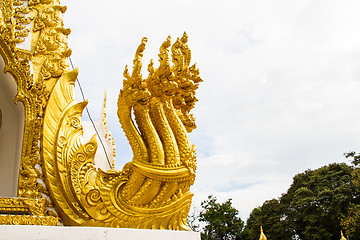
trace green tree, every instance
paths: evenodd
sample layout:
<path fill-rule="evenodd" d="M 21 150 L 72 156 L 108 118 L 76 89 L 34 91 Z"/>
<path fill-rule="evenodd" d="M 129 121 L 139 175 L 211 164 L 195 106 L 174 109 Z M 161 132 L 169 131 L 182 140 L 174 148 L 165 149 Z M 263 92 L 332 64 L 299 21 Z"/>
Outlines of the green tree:
<path fill-rule="evenodd" d="M 260 226 L 263 226 L 264 231 L 268 239 L 286 240 L 293 239 L 334 240 L 340 239 L 340 232 L 342 228 L 340 221 L 341 217 L 345 219 L 349 214 L 353 214 L 352 223 L 358 227 L 360 224 L 360 211 L 356 213 L 354 207 L 360 206 L 360 195 L 357 189 L 360 185 L 360 176 L 358 186 L 353 180 L 356 172 L 360 175 L 360 169 L 358 173 L 354 167 L 343 164 L 334 163 L 315 170 L 308 170 L 303 173 L 298 174 L 293 178 L 293 182 L 287 192 L 278 199 L 267 200 L 261 207 L 255 208 L 251 213 L 246 223 L 242 236 L 244 240 L 249 240 L 258 239 Z M 351 236 L 352 240 L 360 239 L 357 228 Z"/>
<path fill-rule="evenodd" d="M 205 224 L 204 229 L 204 233 L 202 233 L 202 239 L 209 240 L 241 240 L 241 234 L 244 224 L 240 217 L 238 217 L 238 210 L 233 207 L 230 199 L 223 203 L 218 203 L 216 197 L 210 195 L 207 200 L 203 201 L 200 206 L 204 209 L 200 213 L 199 221 L 204 222 Z"/>
<path fill-rule="evenodd" d="M 260 226 L 262 226 L 262 225 L 259 219 L 262 213 L 261 212 L 261 208 L 259 207 L 255 208 L 254 208 L 250 214 L 246 222 L 246 224 L 242 233 L 242 235 L 241 235 L 244 240 L 248 240 L 257 239 L 259 236 Z"/>
<path fill-rule="evenodd" d="M 360 204 L 352 203 L 349 208 L 347 215 L 342 217 L 341 221 L 341 225 L 344 229 L 345 230 L 345 234 L 353 239 L 360 239 Z M 352 173 L 353 179 L 353 183 L 356 187 L 356 191 L 358 192 L 360 191 L 359 186 L 360 188 L 360 155 L 355 153 L 356 152 L 348 152 L 350 153 L 345 153 L 345 157 L 351 160 L 351 162 L 354 166 L 355 168 L 353 172 Z"/>
<path fill-rule="evenodd" d="M 360 200 L 359 194 L 356 190 L 356 186 L 352 183 L 352 176 L 353 168 L 343 163 L 341 164 L 336 163 L 314 170 L 309 170 L 295 176 L 292 184 L 286 193 L 281 198 L 281 202 L 286 208 L 285 212 L 289 230 L 294 232 L 294 238 L 321 240 L 339 239 L 341 227 L 340 222 L 340 218 L 348 213 L 349 208 L 351 204 L 358 204 Z"/>
<path fill-rule="evenodd" d="M 263 205 L 254 209 L 250 214 L 249 218 L 247 220 L 246 225 L 242 234 L 244 240 L 250 240 L 259 238 L 260 230 L 260 226 L 262 226 L 265 232 L 268 239 L 291 239 L 293 233 L 288 226 L 288 224 L 285 212 L 287 208 L 277 199 L 273 199 L 271 200 L 265 201 Z"/>

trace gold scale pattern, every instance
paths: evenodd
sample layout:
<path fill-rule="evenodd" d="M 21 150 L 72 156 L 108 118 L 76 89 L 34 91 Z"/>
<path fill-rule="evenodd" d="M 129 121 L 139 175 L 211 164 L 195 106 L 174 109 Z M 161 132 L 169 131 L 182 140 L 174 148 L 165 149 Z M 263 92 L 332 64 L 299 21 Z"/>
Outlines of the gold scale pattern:
<path fill-rule="evenodd" d="M 152 60 L 148 66 L 149 76 L 144 80 L 141 75 L 142 59 L 147 39 L 143 38 L 136 52 L 131 75 L 126 67 L 124 73 L 123 88 L 120 92 L 117 111 L 120 122 L 133 151 L 134 156 L 132 161 L 126 164 L 122 170 L 112 169 L 106 172 L 95 168 L 94 158 L 97 147 L 95 135 L 88 143 L 83 143 L 81 117 L 87 102 L 77 103 L 73 97 L 74 85 L 79 70 L 70 71 L 67 59 L 71 53 L 66 41 L 71 30 L 63 27 L 62 15 L 67 9 L 57 0 L 31 0 L 25 1 L 1 0 L 0 52 L 5 62 L 5 71 L 12 74 L 18 86 L 18 93 L 14 102 L 22 102 L 25 107 L 25 126 L 17 200 L 16 208 L 9 209 L 5 202 L 16 201 L 12 199 L 0 198 L 0 224 L 32 224 L 55 225 L 59 219 L 64 225 L 98 226 L 140 228 L 189 230 L 186 221 L 192 198 L 192 194 L 189 190 L 195 179 L 196 165 L 195 147 L 191 143 L 187 133 L 196 128 L 194 118 L 190 112 L 196 102 L 195 91 L 202 80 L 196 65 L 190 66 L 191 52 L 188 47 L 186 33 L 172 44 L 170 37 L 161 45 L 159 57 L 160 66 L 155 70 Z M 21 43 L 31 32 L 31 51 L 17 48 L 17 44 Z M 16 214 L 20 211 L 31 216 Z M 46 186 L 40 183 L 39 178 L 45 182 Z M 32 74 L 30 74 L 30 61 L 32 65 Z M 41 166 L 40 172 L 37 166 Z"/>

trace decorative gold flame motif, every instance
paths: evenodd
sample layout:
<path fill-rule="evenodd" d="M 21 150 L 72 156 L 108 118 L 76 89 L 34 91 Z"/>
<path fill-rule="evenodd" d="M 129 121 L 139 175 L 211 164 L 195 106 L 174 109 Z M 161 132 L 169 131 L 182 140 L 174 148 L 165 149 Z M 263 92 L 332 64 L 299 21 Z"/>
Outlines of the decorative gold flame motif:
<path fill-rule="evenodd" d="M 119 95 L 117 115 L 134 154 L 133 159 L 120 170 L 112 169 L 106 172 L 95 168 L 95 155 L 97 148 L 96 135 L 88 143 L 83 143 L 82 113 L 87 104 L 87 101 L 77 103 L 74 98 L 74 84 L 77 78 L 78 70 L 70 71 L 67 59 L 71 52 L 67 45 L 67 37 L 71 31 L 63 27 L 62 14 L 67 10 L 56 0 L 28 0 L 27 6 L 22 6 L 23 2 L 7 0 L 1 2 L 0 51 L 6 65 L 5 71 L 12 73 L 18 87 L 18 94 L 15 100 L 24 103 L 26 115 L 18 194 L 23 199 L 40 199 L 42 210 L 30 212 L 31 219 L 42 218 L 42 225 L 54 225 L 58 219 L 65 225 L 189 230 L 186 221 L 192 198 L 190 187 L 194 182 L 196 170 L 196 152 L 187 134 L 197 127 L 190 112 L 196 102 L 195 91 L 202 80 L 196 65 L 190 66 L 191 52 L 187 44 L 188 37 L 186 33 L 172 44 L 170 37 L 160 46 L 159 67 L 155 69 L 152 60 L 148 66 L 149 76 L 144 80 L 141 74 L 143 54 L 147 40 L 143 38 L 136 52 L 131 74 L 125 66 L 123 85 Z M 31 51 L 17 48 L 18 44 L 23 43 L 29 34 L 31 38 Z M 17 214 L 8 216 L 0 222 L 16 222 Z M 13 26 L 14 19 L 21 19 L 17 30 Z M 10 201 L 5 198 L 0 198 L 5 202 Z M 32 28 L 27 27 L 31 22 Z"/>

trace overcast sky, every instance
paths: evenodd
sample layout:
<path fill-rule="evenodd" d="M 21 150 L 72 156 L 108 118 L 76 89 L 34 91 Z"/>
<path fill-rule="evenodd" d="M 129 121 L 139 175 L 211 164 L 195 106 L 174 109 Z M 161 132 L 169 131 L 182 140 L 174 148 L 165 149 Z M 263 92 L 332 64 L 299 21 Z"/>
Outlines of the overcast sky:
<path fill-rule="evenodd" d="M 204 80 L 197 93 L 198 103 L 193 111 L 199 127 L 191 133 L 191 138 L 197 149 L 198 163 L 197 179 L 191 190 L 195 193 L 194 205 L 198 205 L 210 194 L 217 196 L 221 202 L 231 197 L 235 207 L 239 210 L 242 219 L 246 220 L 252 209 L 261 205 L 266 200 L 279 197 L 289 188 L 294 175 L 308 169 L 315 169 L 330 163 L 347 161 L 343 155 L 344 151 L 360 151 L 360 0 L 348 0 L 232 0 L 217 1 L 211 0 L 151 0 L 129 1 L 109 0 L 103 1 L 87 0 L 61 1 L 68 9 L 64 16 L 65 27 L 69 27 L 73 30 L 69 37 L 69 46 L 73 49 L 72 62 L 80 70 L 79 79 L 85 92 L 91 114 L 95 120 L 100 113 L 104 89 L 108 91 L 108 105 L 107 109 L 108 125 L 116 144 L 116 167 L 120 167 L 132 159 L 132 152 L 119 124 L 116 112 L 117 97 L 122 86 L 124 65 L 131 65 L 136 49 L 145 35 L 149 40 L 144 55 L 144 76 L 147 76 L 146 67 L 152 57 L 157 64 L 158 49 L 169 34 L 174 40 L 186 31 L 189 37 L 188 45 L 192 51 L 192 62 L 196 63 Z"/>

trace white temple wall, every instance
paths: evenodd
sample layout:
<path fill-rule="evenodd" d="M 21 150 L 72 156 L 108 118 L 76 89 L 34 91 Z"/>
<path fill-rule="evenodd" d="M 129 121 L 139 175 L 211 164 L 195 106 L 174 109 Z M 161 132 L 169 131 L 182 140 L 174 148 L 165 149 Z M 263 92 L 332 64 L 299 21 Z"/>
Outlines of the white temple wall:
<path fill-rule="evenodd" d="M 23 104 L 20 102 L 17 104 L 14 103 L 14 99 L 17 93 L 17 86 L 12 76 L 8 73 L 4 74 L 5 63 L 0 55 L 0 109 L 2 117 L 2 121 L 0 129 L 0 196 L 13 197 L 17 197 L 18 180 L 21 156 L 23 134 L 24 128 L 25 116 Z"/>
<path fill-rule="evenodd" d="M 157 240 L 200 240 L 200 232 L 182 231 L 160 230 L 135 229 L 117 228 L 80 227 L 65 227 L 33 226 L 8 226 L 4 225 L 0 227 L 0 240 L 65 240 L 69 239 L 84 240 Z"/>

